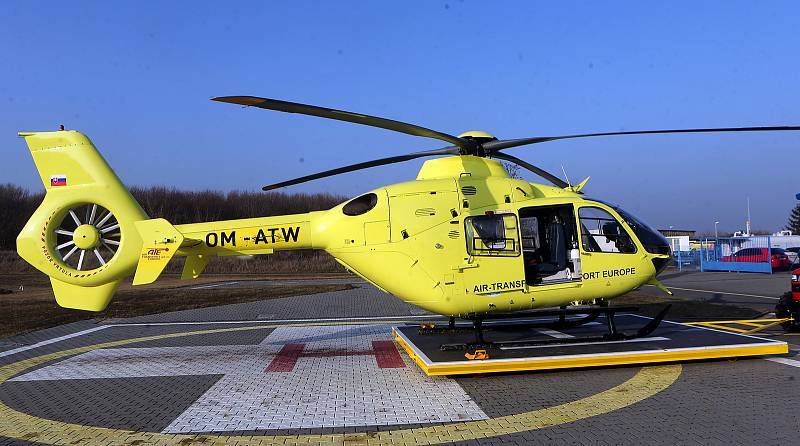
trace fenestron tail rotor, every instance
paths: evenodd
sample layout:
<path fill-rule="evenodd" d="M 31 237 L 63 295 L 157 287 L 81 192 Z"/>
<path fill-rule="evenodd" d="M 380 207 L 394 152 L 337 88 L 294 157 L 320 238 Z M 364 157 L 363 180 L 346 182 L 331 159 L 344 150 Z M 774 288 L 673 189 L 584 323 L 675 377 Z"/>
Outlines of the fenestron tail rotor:
<path fill-rule="evenodd" d="M 225 96 L 211 99 L 216 101 L 291 113 L 297 113 L 349 122 L 386 129 L 411 135 L 437 139 L 448 142 L 453 145 L 439 149 L 396 156 L 368 161 L 321 172 L 265 186 L 263 190 L 270 190 L 331 176 L 363 169 L 406 161 L 429 156 L 452 155 L 469 155 L 501 159 L 518 165 L 546 179 L 556 186 L 562 188 L 569 187 L 569 184 L 552 174 L 526 161 L 500 151 L 501 150 L 535 144 L 567 139 L 614 136 L 693 133 L 782 131 L 799 131 L 800 126 L 776 126 L 646 130 L 609 132 L 551 136 L 541 136 L 517 139 L 500 140 L 482 132 L 470 132 L 455 136 L 416 125 L 388 119 L 340 110 L 252 96 Z"/>
<path fill-rule="evenodd" d="M 122 236 L 119 223 L 111 211 L 95 203 L 88 203 L 75 206 L 69 209 L 55 230 L 55 244 L 53 251 L 65 265 L 77 271 L 90 271 L 98 268 L 109 262 L 116 254 L 119 248 Z"/>

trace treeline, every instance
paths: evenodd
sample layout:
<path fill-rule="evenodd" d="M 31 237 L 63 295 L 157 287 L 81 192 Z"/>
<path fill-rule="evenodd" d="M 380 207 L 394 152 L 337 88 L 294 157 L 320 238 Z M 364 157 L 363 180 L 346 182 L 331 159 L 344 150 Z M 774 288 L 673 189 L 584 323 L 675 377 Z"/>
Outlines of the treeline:
<path fill-rule="evenodd" d="M 11 184 L 0 184 L 0 250 L 9 250 L 16 249 L 16 238 L 24 225 L 42 201 L 45 193 L 32 193 L 25 189 Z"/>
<path fill-rule="evenodd" d="M 328 209 L 344 201 L 347 197 L 330 194 L 290 194 L 278 192 L 255 192 L 237 191 L 225 193 L 217 191 L 183 191 L 172 188 L 160 187 L 132 187 L 131 193 L 151 218 L 164 218 L 174 224 L 280 215 Z M 44 193 L 34 193 L 13 184 L 0 184 L 0 250 L 14 250 L 16 237 L 32 214 L 43 200 Z"/>
<path fill-rule="evenodd" d="M 302 193 L 290 194 L 278 192 L 258 192 L 236 191 L 225 193 L 211 190 L 201 191 L 183 191 L 172 188 L 160 187 L 133 187 L 129 190 L 151 218 L 164 218 L 174 224 L 179 224 L 234 219 L 302 213 L 319 210 L 325 210 L 335 206 L 347 199 L 348 197 L 330 194 L 308 194 Z"/>

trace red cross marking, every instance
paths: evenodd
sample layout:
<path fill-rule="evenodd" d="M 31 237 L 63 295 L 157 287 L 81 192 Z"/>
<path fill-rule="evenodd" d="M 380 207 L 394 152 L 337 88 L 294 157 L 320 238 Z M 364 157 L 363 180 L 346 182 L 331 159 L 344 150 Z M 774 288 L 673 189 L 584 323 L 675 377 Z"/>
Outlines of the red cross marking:
<path fill-rule="evenodd" d="M 372 341 L 373 350 L 351 352 L 339 350 L 325 351 L 304 351 L 305 344 L 286 344 L 274 358 L 264 371 L 268 373 L 273 372 L 292 372 L 299 358 L 304 357 L 326 357 L 349 356 L 375 356 L 379 368 L 404 368 L 405 364 L 402 359 L 393 341 Z"/>

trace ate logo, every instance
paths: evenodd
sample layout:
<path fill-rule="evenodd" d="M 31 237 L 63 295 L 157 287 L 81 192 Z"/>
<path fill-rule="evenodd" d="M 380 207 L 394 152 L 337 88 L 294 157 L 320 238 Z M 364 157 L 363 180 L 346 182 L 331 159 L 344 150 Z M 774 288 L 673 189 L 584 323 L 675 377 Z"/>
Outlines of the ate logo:
<path fill-rule="evenodd" d="M 142 254 L 142 258 L 148 260 L 160 260 L 162 257 L 162 253 L 166 253 L 169 252 L 169 248 L 151 248 L 147 250 L 147 252 Z"/>

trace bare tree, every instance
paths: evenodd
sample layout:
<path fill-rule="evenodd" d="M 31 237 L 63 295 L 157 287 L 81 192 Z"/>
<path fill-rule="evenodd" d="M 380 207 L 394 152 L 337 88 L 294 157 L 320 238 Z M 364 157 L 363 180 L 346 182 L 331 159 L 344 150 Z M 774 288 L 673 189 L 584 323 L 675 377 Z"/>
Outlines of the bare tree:
<path fill-rule="evenodd" d="M 512 163 L 506 162 L 502 162 L 502 164 L 504 168 L 510 177 L 514 179 L 523 179 L 520 173 L 520 167 L 517 165 Z"/>

